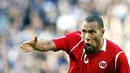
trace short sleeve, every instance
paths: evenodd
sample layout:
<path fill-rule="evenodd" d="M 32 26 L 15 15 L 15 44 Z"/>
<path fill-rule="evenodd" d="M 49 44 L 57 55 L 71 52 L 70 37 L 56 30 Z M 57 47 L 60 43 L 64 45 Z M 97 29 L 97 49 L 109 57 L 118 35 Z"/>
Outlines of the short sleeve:
<path fill-rule="evenodd" d="M 57 51 L 58 50 L 62 50 L 67 52 L 68 54 L 72 48 L 81 40 L 81 37 L 79 33 L 77 32 L 71 32 L 73 33 L 69 33 L 64 36 L 59 38 L 53 39 L 54 44 L 55 43 Z"/>
<path fill-rule="evenodd" d="M 129 73 L 129 64 L 126 56 L 124 52 L 120 54 L 117 60 L 117 66 L 116 73 Z"/>
<path fill-rule="evenodd" d="M 67 51 L 67 50 L 69 47 L 66 40 L 66 36 L 64 36 L 59 38 L 53 39 L 54 44 L 55 43 L 57 51 L 58 50 L 62 50 Z"/>

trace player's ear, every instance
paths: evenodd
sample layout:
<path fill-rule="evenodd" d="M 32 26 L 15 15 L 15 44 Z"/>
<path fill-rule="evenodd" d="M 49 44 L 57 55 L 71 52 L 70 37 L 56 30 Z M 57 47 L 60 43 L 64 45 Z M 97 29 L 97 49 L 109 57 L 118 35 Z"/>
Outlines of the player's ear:
<path fill-rule="evenodd" d="M 101 31 L 102 35 L 101 36 L 103 37 L 105 30 L 104 28 L 101 28 Z"/>
<path fill-rule="evenodd" d="M 103 27 L 101 30 L 101 31 L 104 35 L 105 30 Z"/>

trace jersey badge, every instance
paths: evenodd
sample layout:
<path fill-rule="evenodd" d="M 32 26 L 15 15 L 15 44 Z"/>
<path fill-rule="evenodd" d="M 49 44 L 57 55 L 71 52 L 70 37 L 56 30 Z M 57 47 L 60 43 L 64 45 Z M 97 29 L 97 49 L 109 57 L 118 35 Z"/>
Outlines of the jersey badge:
<path fill-rule="evenodd" d="M 101 61 L 99 62 L 99 66 L 101 69 L 105 69 L 107 66 L 107 65 L 106 61 Z"/>

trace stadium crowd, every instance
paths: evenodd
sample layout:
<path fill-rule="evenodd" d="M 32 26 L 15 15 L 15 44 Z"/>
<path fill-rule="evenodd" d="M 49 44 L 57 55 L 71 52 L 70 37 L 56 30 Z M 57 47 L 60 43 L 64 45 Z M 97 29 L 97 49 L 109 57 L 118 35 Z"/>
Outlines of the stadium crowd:
<path fill-rule="evenodd" d="M 22 42 L 32 38 L 33 35 L 37 34 L 40 39 L 45 39 L 47 40 L 51 38 L 55 38 L 76 30 L 80 30 L 83 19 L 89 15 L 99 15 L 103 18 L 105 27 L 105 33 L 104 38 L 107 38 L 111 40 L 120 46 L 125 52 L 128 58 L 130 64 L 130 51 L 129 47 L 130 43 L 130 1 L 128 0 L 0 0 L 0 73 L 67 73 L 68 69 L 69 62 L 68 57 L 65 52 L 59 51 L 61 52 L 45 52 L 47 53 L 39 52 L 35 51 L 27 53 L 22 52 L 22 51 L 19 46 Z"/>

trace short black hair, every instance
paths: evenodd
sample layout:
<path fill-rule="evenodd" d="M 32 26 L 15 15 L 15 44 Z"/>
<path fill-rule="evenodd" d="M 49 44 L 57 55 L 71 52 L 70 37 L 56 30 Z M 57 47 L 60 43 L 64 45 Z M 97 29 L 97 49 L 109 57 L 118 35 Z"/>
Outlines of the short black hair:
<path fill-rule="evenodd" d="M 103 21 L 101 17 L 97 15 L 93 15 L 89 16 L 86 18 L 85 19 L 86 22 L 90 22 L 97 21 L 99 25 L 99 27 L 104 28 L 104 26 Z"/>

